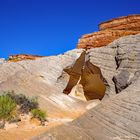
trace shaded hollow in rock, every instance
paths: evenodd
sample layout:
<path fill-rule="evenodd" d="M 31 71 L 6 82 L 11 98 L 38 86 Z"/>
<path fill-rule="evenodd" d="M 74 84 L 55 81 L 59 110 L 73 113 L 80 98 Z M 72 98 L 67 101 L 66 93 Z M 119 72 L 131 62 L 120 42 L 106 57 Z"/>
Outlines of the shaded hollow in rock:
<path fill-rule="evenodd" d="M 78 83 L 79 80 L 82 73 L 82 69 L 85 62 L 85 56 L 86 52 L 85 51 L 83 52 L 82 53 L 79 58 L 78 58 L 73 66 L 74 67 L 64 69 L 64 71 L 68 73 L 70 76 L 69 82 L 68 83 L 65 89 L 64 88 L 64 93 L 67 94 L 69 94 L 74 86 Z"/>
<path fill-rule="evenodd" d="M 66 94 L 69 94 L 74 86 L 80 83 L 83 87 L 84 94 L 87 100 L 98 99 L 100 99 L 101 100 L 104 96 L 106 88 L 106 87 L 103 81 L 103 77 L 100 68 L 92 64 L 89 60 L 87 61 L 85 60 L 86 52 L 84 51 L 77 60 L 73 66 L 74 67 L 67 68 L 63 70 L 68 73 L 70 76 L 69 82 L 68 83 L 66 87 L 63 92 Z"/>

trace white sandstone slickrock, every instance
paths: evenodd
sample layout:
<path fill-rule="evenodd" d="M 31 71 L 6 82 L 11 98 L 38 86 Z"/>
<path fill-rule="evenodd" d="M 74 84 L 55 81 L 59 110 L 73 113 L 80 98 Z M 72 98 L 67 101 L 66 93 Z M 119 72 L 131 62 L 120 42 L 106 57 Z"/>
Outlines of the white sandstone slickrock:
<path fill-rule="evenodd" d="M 46 57 L 35 60 L 27 60 L 16 62 L 5 62 L 0 65 L 0 91 L 13 90 L 17 93 L 22 93 L 28 96 L 37 96 L 42 109 L 47 110 L 49 117 L 60 118 L 64 117 L 70 119 L 79 116 L 79 113 L 87 112 L 77 119 L 71 122 L 66 125 L 59 126 L 56 128 L 51 129 L 43 135 L 34 139 L 39 140 L 47 139 L 64 140 L 111 140 L 117 138 L 123 138 L 127 136 L 131 138 L 140 139 L 140 70 L 140 34 L 136 35 L 132 35 L 123 37 L 104 47 L 91 49 L 87 51 L 90 62 L 97 66 L 101 69 L 105 84 L 106 84 L 107 88 L 105 96 L 99 105 L 94 108 L 94 101 L 85 102 L 64 94 L 63 91 L 67 84 L 69 77 L 63 70 L 65 67 L 72 66 L 83 51 L 82 49 L 75 49 L 67 52 L 62 55 Z"/>
<path fill-rule="evenodd" d="M 83 50 L 79 50 L 75 49 L 76 50 L 69 51 L 62 55 L 46 57 L 47 58 L 42 58 L 35 60 L 27 60 L 16 62 L 7 62 L 0 66 L 0 91 L 14 90 L 16 93 L 20 93 L 24 94 L 28 96 L 37 96 L 39 100 L 40 105 L 42 109 L 47 110 L 48 113 L 51 117 L 51 114 L 58 116 L 67 116 L 72 115 L 76 116 L 75 113 L 79 111 L 80 112 L 85 110 L 84 104 L 80 101 L 64 94 L 62 92 L 62 86 L 66 85 L 68 83 L 59 84 L 58 80 L 61 76 L 64 68 L 70 65 L 72 65 L 79 56 Z"/>
<path fill-rule="evenodd" d="M 107 46 L 100 48 L 90 49 L 88 54 L 92 63 L 100 67 L 104 78 L 108 87 L 104 100 L 95 107 L 90 109 L 84 114 L 72 122 L 71 122 L 66 125 L 59 126 L 51 129 L 45 133 L 40 136 L 33 139 L 34 140 L 44 140 L 42 139 L 51 140 L 64 140 L 62 139 L 69 140 L 126 140 L 124 139 L 130 140 L 134 139 L 135 140 L 139 140 L 140 138 L 140 78 L 140 34 L 136 35 L 132 35 L 115 40 L 115 41 Z"/>

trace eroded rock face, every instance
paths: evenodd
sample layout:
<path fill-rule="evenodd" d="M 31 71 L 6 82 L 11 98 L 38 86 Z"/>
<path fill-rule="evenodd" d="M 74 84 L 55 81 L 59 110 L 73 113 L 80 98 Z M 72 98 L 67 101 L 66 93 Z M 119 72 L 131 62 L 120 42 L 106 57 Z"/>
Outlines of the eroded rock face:
<path fill-rule="evenodd" d="M 99 31 L 84 35 L 78 40 L 77 48 L 82 48 L 87 49 L 92 48 L 105 46 L 117 39 L 124 36 L 133 35 L 140 33 L 140 15 L 128 15 L 130 16 L 116 18 L 103 23 L 99 24 Z"/>
<path fill-rule="evenodd" d="M 133 139 L 139 139 L 140 137 L 140 77 L 140 34 L 132 35 L 125 37 L 120 38 L 105 47 L 96 48 L 90 49 L 86 52 L 88 59 L 90 63 L 100 68 L 101 72 L 102 72 L 103 80 L 106 85 L 107 89 L 105 95 L 103 99 L 99 105 L 93 108 L 92 100 L 87 102 L 84 102 L 64 94 L 63 91 L 67 85 L 69 79 L 69 75 L 63 70 L 68 67 L 72 67 L 83 51 L 82 49 L 77 49 L 67 52 L 63 55 L 54 56 L 43 58 L 38 59 L 33 61 L 29 60 L 20 61 L 16 63 L 10 62 L 6 62 L 0 65 L 0 91 L 7 90 L 15 90 L 16 93 L 22 93 L 28 96 L 37 96 L 39 101 L 40 107 L 48 113 L 49 117 L 70 118 L 75 118 L 87 111 L 86 113 L 76 120 L 72 122 L 57 128 L 51 129 L 45 134 L 37 139 L 50 139 L 61 140 L 65 139 L 70 140 L 108 140 L 119 139 L 123 140 L 128 138 Z"/>
<path fill-rule="evenodd" d="M 85 68 L 84 68 L 82 73 L 80 82 L 83 86 L 84 94 L 87 100 L 100 99 L 100 100 L 104 97 L 106 89 L 106 87 L 103 81 L 103 79 L 100 68 L 96 66 L 91 63 L 89 62 L 91 61 L 87 61 L 85 64 Z"/>
<path fill-rule="evenodd" d="M 10 55 L 8 59 L 9 62 L 15 62 L 25 60 L 34 60 L 40 58 L 44 57 L 43 56 L 33 55 L 24 54 L 21 54 L 17 55 Z"/>
<path fill-rule="evenodd" d="M 44 134 L 34 139 L 35 140 L 40 140 L 47 139 L 54 140 L 52 139 L 59 140 L 63 139 L 72 140 L 126 140 L 133 140 L 131 139 L 139 140 L 140 138 L 140 79 L 140 38 L 140 34 L 137 35 L 132 35 L 125 37 L 123 37 L 117 40 L 105 47 L 97 48 L 88 50 L 89 54 L 90 62 L 95 64 L 96 66 L 100 67 L 103 76 L 107 83 L 110 88 L 106 91 L 106 95 L 110 95 L 109 96 L 108 100 L 103 100 L 97 107 L 93 108 L 88 111 L 83 115 L 77 119 L 72 122 L 65 125 L 59 126 L 56 128 L 51 129 Z M 120 94 L 116 94 L 115 86 L 119 93 Z M 113 76 L 117 80 L 113 82 Z"/>
<path fill-rule="evenodd" d="M 77 48 L 90 49 L 90 48 L 101 47 L 105 46 L 114 41 L 114 40 L 124 36 L 130 35 L 134 35 L 140 33 L 140 31 L 131 31 L 115 30 L 106 30 L 104 31 L 94 32 L 94 33 L 83 35 L 78 41 Z"/>
<path fill-rule="evenodd" d="M 111 99 L 107 102 L 100 103 L 99 105 L 94 108 L 90 110 L 79 118 L 71 123 L 57 127 L 57 128 L 50 129 L 47 133 L 33 140 L 44 140 L 45 138 L 49 140 L 49 138 L 53 140 L 53 139 L 58 140 L 62 140 L 66 138 L 68 140 L 116 140 L 131 140 L 136 139 L 134 140 L 139 140 L 140 136 L 140 94 L 140 90 L 138 90 L 138 86 L 140 81 L 138 81 L 126 91 L 124 91 L 120 94 Z M 137 92 L 133 89 L 137 86 Z"/>
<path fill-rule="evenodd" d="M 129 16 L 118 17 L 120 18 L 115 18 L 113 19 L 99 24 L 99 31 L 104 30 L 110 29 L 117 30 L 127 30 L 140 31 L 140 15 L 127 15 Z"/>
<path fill-rule="evenodd" d="M 21 93 L 26 95 L 27 96 L 37 96 L 39 101 L 40 107 L 44 110 L 46 110 L 49 117 L 57 117 L 64 118 L 62 117 L 70 118 L 74 118 L 80 116 L 78 115 L 84 112 L 86 107 L 83 103 L 83 102 L 66 95 L 63 92 L 63 86 L 66 86 L 67 83 L 63 82 L 58 82 L 63 72 L 63 69 L 68 66 L 71 66 L 76 60 L 80 55 L 83 50 L 73 50 L 68 52 L 67 52 L 63 55 L 54 56 L 46 57 L 34 60 L 26 60 L 15 62 L 17 63 L 11 62 L 7 62 L 3 63 L 0 67 L 0 91 L 14 90 L 17 93 Z"/>
<path fill-rule="evenodd" d="M 65 69 L 65 73 L 66 71 L 70 76 L 69 82 L 64 90 L 65 95 L 66 94 L 69 94 L 71 92 L 72 88 L 78 84 L 81 84 L 83 88 L 84 94 L 87 100 L 100 99 L 100 100 L 104 97 L 106 88 L 103 82 L 103 79 L 100 68 L 96 66 L 91 63 L 90 62 L 90 61 L 85 59 L 86 57 L 86 52 L 84 51 L 76 61 L 74 65 L 72 67 Z"/>
<path fill-rule="evenodd" d="M 85 56 L 86 52 L 85 51 L 83 52 L 82 53 L 79 58 L 78 58 L 73 66 L 74 67 L 67 68 L 63 70 L 68 73 L 70 76 L 69 82 L 68 83 L 65 89 L 64 88 L 64 93 L 67 94 L 69 94 L 74 86 L 77 84 L 79 80 L 82 73 L 82 69 L 85 62 Z"/>
<path fill-rule="evenodd" d="M 69 94 L 69 96 L 71 96 L 84 101 L 88 101 L 87 100 L 84 94 L 83 87 L 81 84 L 76 84 L 76 86 L 74 86 Z"/>

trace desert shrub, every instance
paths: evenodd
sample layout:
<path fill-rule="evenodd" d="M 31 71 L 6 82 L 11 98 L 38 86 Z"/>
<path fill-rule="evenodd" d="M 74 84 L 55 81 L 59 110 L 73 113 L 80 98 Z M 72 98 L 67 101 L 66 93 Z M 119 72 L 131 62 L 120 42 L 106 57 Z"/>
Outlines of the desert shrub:
<path fill-rule="evenodd" d="M 16 109 L 16 103 L 12 98 L 7 95 L 3 95 L 5 94 L 1 95 L 0 96 L 0 119 L 3 120 L 9 120 L 13 117 L 14 113 L 14 112 Z"/>
<path fill-rule="evenodd" d="M 33 118 L 37 118 L 42 121 L 45 121 L 46 119 L 46 112 L 43 111 L 39 109 L 34 109 L 30 111 L 32 112 L 31 113 Z"/>
<path fill-rule="evenodd" d="M 37 98 L 29 98 L 22 94 L 16 94 L 12 91 L 10 92 L 8 92 L 7 95 L 11 97 L 16 103 L 18 106 L 19 104 L 19 111 L 22 113 L 28 113 L 33 109 L 39 108 L 38 107 L 38 105 Z"/>
<path fill-rule="evenodd" d="M 7 95 L 10 96 L 14 101 L 15 99 L 15 101 L 17 105 L 22 105 L 25 101 L 26 103 L 27 99 L 25 95 L 21 94 L 16 94 L 12 91 L 13 92 L 8 92 Z"/>
<path fill-rule="evenodd" d="M 37 109 L 38 108 L 38 104 L 36 99 L 27 99 L 22 105 L 21 103 L 20 110 L 19 108 L 20 112 L 24 113 L 28 113 L 33 109 Z"/>
<path fill-rule="evenodd" d="M 26 114 L 30 112 L 31 112 L 33 118 L 37 118 L 41 120 L 42 121 L 44 121 L 46 117 L 46 113 L 44 111 L 40 110 L 38 105 L 37 98 L 29 98 L 22 94 L 15 94 L 14 91 L 6 91 L 8 92 L 4 92 L 1 94 L 0 92 L 0 120 L 1 118 L 5 119 L 4 118 L 8 120 L 11 117 L 10 122 L 14 122 L 18 120 L 18 121 L 20 120 L 19 117 L 18 117 L 20 113 Z"/>

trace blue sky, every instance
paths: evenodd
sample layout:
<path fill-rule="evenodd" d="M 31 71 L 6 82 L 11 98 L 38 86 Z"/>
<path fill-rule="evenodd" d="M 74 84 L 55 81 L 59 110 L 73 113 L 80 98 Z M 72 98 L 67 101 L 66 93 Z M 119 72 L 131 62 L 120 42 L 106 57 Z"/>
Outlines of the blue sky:
<path fill-rule="evenodd" d="M 6 59 L 8 55 L 13 54 L 25 53 L 26 54 L 31 54 L 46 55 L 44 56 L 59 54 L 71 49 L 75 48 L 79 37 L 84 34 L 99 30 L 97 25 L 101 22 L 105 21 L 114 17 L 122 16 L 130 14 L 140 14 L 140 0 L 0 0 L 0 57 L 5 57 Z"/>

